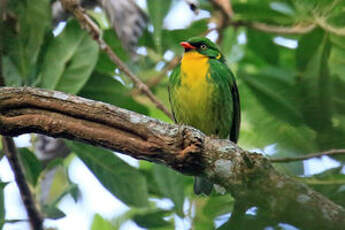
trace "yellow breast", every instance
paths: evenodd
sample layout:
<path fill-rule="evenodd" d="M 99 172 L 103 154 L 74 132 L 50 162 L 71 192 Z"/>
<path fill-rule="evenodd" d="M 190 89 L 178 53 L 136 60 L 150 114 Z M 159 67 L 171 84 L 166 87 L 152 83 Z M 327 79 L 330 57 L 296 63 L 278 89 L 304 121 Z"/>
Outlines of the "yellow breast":
<path fill-rule="evenodd" d="M 186 124 L 192 125 L 200 129 L 203 128 L 198 126 L 203 123 L 202 119 L 206 112 L 207 114 L 207 107 L 211 97 L 213 90 L 213 85 L 208 83 L 209 72 L 208 74 L 209 68 L 208 57 L 203 55 L 196 52 L 191 51 L 186 53 L 185 53 L 181 61 L 181 85 L 177 88 L 175 93 L 179 106 L 177 107 L 181 108 L 178 115 L 182 118 L 177 120 L 181 120 Z"/>
<path fill-rule="evenodd" d="M 186 52 L 183 57 L 181 63 L 181 71 L 184 76 L 182 77 L 181 82 L 182 84 L 186 84 L 191 87 L 195 86 L 200 83 L 206 80 L 206 75 L 208 71 L 209 67 L 208 61 L 208 57 L 199 53 L 195 51 L 189 51 L 191 52 Z"/>

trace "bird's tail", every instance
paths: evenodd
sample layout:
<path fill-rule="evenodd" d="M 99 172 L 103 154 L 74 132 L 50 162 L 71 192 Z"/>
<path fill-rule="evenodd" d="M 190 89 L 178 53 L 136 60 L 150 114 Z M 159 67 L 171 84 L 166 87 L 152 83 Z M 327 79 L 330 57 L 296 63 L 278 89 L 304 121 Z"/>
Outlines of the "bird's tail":
<path fill-rule="evenodd" d="M 210 181 L 205 178 L 197 177 L 195 177 L 194 184 L 194 190 L 195 194 L 199 195 L 203 194 L 208 195 L 212 192 L 213 186 L 213 185 Z"/>

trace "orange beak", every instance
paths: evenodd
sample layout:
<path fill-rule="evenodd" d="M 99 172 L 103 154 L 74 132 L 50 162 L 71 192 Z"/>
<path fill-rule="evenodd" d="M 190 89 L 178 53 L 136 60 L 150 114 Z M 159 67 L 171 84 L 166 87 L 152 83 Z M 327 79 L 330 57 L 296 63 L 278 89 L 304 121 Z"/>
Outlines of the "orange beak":
<path fill-rule="evenodd" d="M 186 49 L 195 49 L 196 47 L 187 42 L 181 42 L 180 45 Z"/>

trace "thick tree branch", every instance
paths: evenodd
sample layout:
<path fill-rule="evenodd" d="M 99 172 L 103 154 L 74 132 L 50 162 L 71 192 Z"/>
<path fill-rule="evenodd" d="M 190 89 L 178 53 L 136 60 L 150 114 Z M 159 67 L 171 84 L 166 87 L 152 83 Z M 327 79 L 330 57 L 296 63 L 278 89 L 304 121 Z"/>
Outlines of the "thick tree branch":
<path fill-rule="evenodd" d="M 80 6 L 78 0 L 60 0 L 61 3 L 66 10 L 71 12 L 79 22 L 83 28 L 86 28 L 91 35 L 94 40 L 99 44 L 100 49 L 107 53 L 111 61 L 116 64 L 120 71 L 121 71 L 133 82 L 135 87 L 142 93 L 147 96 L 156 107 L 162 111 L 169 117 L 173 119 L 172 115 L 169 111 L 153 94 L 150 90 L 149 87 L 142 82 L 127 66 L 114 52 L 108 44 L 102 39 L 100 31 L 98 27 L 86 13 L 84 9 Z"/>
<path fill-rule="evenodd" d="M 213 139 L 190 127 L 180 126 L 164 123 L 154 119 L 103 103 L 89 100 L 59 92 L 30 88 L 0 88 L 0 134 L 12 136 L 33 132 L 58 137 L 81 141 L 94 145 L 100 146 L 129 155 L 135 158 L 160 163 L 186 174 L 203 176 L 222 186 L 238 200 L 245 200 L 249 205 L 260 207 L 276 220 L 309 229 L 335 229 L 341 226 L 345 226 L 345 212 L 344 208 L 334 203 L 305 185 L 279 173 L 273 168 L 268 159 L 259 154 L 246 152 L 228 140 Z"/>
<path fill-rule="evenodd" d="M 30 223 L 32 229 L 37 230 L 43 230 L 43 221 L 41 215 L 38 210 L 32 194 L 28 185 L 25 179 L 23 171 L 18 158 L 16 148 L 13 139 L 10 137 L 2 137 L 2 142 L 4 149 L 5 154 L 14 173 L 16 183 L 18 186 L 25 208 L 26 208 Z"/>
<path fill-rule="evenodd" d="M 331 150 L 323 152 L 307 154 L 302 156 L 292 157 L 273 158 L 270 159 L 271 162 L 276 163 L 284 163 L 296 161 L 300 161 L 307 160 L 311 158 L 321 157 L 323 156 L 327 156 L 344 155 L 345 153 L 345 149 L 333 149 L 335 150 Z"/>

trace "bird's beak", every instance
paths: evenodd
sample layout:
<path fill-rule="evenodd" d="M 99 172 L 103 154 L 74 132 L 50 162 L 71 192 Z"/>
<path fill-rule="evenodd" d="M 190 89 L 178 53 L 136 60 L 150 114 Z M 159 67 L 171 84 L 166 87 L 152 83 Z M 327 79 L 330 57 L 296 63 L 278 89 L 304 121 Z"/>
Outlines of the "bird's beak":
<path fill-rule="evenodd" d="M 195 49 L 196 47 L 187 42 L 181 42 L 180 45 L 186 49 L 188 50 L 191 49 Z"/>

